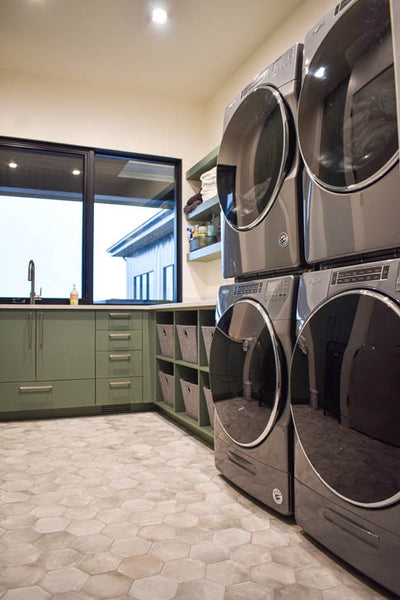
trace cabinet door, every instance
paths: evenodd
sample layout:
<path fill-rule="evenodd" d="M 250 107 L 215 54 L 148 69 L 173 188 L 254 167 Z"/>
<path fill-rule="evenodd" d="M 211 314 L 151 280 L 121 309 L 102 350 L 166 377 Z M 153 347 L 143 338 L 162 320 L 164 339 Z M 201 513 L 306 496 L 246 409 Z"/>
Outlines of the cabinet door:
<path fill-rule="evenodd" d="M 36 316 L 36 342 L 37 346 L 36 377 L 38 381 L 50 380 L 87 379 L 93 379 L 95 375 L 95 324 L 94 311 L 83 311 L 70 309 L 68 310 L 50 310 L 38 312 Z"/>
<path fill-rule="evenodd" d="M 19 310 L 5 310 L 0 312 L 0 382 L 27 381 L 35 379 L 35 321 L 33 311 Z"/>

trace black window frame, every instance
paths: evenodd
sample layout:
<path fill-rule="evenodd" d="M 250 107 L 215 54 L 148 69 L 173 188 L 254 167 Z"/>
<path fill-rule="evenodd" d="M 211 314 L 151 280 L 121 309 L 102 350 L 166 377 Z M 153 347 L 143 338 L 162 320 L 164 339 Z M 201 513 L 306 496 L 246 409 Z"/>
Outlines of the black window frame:
<path fill-rule="evenodd" d="M 83 158 L 84 171 L 83 175 L 82 258 L 82 270 L 81 293 L 79 304 L 89 305 L 120 304 L 132 305 L 141 304 L 145 305 L 160 304 L 160 300 L 137 300 L 131 299 L 113 300 L 93 303 L 93 264 L 95 184 L 95 159 L 97 154 L 106 154 L 110 156 L 123 157 L 134 160 L 164 163 L 174 166 L 175 180 L 175 207 L 174 230 L 175 247 L 174 254 L 174 299 L 163 301 L 164 303 L 182 302 L 182 167 L 182 159 L 158 155 L 138 153 L 94 147 L 81 146 L 0 136 L 0 147 L 6 147 L 30 151 L 75 154 Z M 0 304 L 29 304 L 29 298 L 0 297 Z M 39 304 L 69 304 L 69 298 L 46 298 L 35 301 Z"/>

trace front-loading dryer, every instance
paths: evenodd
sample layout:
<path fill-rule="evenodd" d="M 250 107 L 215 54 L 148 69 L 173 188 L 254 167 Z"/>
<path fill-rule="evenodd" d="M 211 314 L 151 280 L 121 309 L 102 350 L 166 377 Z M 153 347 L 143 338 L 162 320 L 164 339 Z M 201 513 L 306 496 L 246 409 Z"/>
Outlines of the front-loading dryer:
<path fill-rule="evenodd" d="M 360 255 L 378 256 L 387 251 L 400 248 L 400 176 L 398 164 L 399 149 L 393 52 L 393 37 L 400 24 L 397 19 L 391 19 L 391 0 L 351 0 L 340 3 L 315 25 L 305 38 L 302 86 L 298 106 L 298 139 L 305 166 L 304 188 L 305 248 L 306 261 L 311 264 L 339 260 Z"/>
<path fill-rule="evenodd" d="M 293 346 L 296 295 L 298 278 L 292 275 L 282 277 L 245 282 L 220 287 L 218 296 L 216 315 L 216 327 L 211 347 L 210 360 L 210 383 L 215 409 L 214 432 L 215 462 L 218 469 L 225 477 L 254 498 L 286 515 L 292 513 L 292 454 L 293 432 L 289 406 L 287 402 L 287 389 L 288 367 Z"/>
<path fill-rule="evenodd" d="M 400 595 L 399 555 L 400 551 L 400 259 L 394 259 L 305 273 L 301 276 L 297 307 L 298 332 L 290 370 L 290 397 L 295 433 L 295 472 L 294 481 L 296 522 L 310 535 L 361 572 Z"/>
<path fill-rule="evenodd" d="M 303 261 L 303 249 L 300 193 L 301 189 L 300 173 L 301 161 L 297 147 L 295 124 L 301 73 L 302 45 L 296 44 L 252 80 L 230 103 L 225 110 L 224 127 L 217 163 L 217 181 L 218 195 L 221 208 L 222 254 L 222 271 L 225 278 L 246 276 L 250 277 L 299 267 Z"/>

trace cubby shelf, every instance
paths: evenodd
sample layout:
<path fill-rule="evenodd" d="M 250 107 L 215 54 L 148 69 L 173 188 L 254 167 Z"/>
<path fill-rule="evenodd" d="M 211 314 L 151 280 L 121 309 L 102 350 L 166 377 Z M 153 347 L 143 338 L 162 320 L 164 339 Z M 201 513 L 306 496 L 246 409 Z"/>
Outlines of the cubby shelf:
<path fill-rule="evenodd" d="M 155 314 L 155 338 L 156 342 L 155 353 L 155 406 L 169 417 L 198 436 L 213 446 L 213 432 L 207 407 L 204 389 L 209 387 L 209 376 L 208 357 L 209 345 L 215 320 L 215 310 L 212 306 L 207 308 L 167 309 L 157 310 Z M 197 349 L 197 362 L 189 362 L 182 354 L 182 349 L 179 337 L 188 330 Z M 164 350 L 173 356 L 166 356 L 162 354 L 159 333 L 162 339 L 164 330 L 172 338 L 162 340 L 165 345 Z M 191 405 L 184 404 L 188 402 L 185 389 L 186 383 L 192 387 Z M 167 403 L 162 388 L 169 379 Z M 197 418 L 189 415 L 186 409 L 195 414 Z M 180 380 L 184 380 L 183 389 Z M 207 343 L 204 338 L 204 334 L 207 338 Z"/>

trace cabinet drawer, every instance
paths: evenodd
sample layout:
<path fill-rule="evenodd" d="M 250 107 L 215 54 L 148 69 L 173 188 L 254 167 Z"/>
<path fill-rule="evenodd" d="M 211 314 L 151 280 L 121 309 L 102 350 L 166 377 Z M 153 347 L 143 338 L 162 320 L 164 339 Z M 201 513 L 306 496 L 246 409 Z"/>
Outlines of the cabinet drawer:
<path fill-rule="evenodd" d="M 96 312 L 96 329 L 99 330 L 122 331 L 142 329 L 142 317 L 140 312 L 126 311 L 111 311 L 105 310 Z"/>
<path fill-rule="evenodd" d="M 39 382 L 9 383 L 0 385 L 0 412 L 7 412 L 14 411 L 62 408 L 86 406 L 95 406 L 95 384 L 94 380 L 74 380 L 72 381 Z"/>
<path fill-rule="evenodd" d="M 98 379 L 96 382 L 96 404 L 98 405 L 125 404 L 142 403 L 142 377 L 131 377 L 129 378 Z"/>
<path fill-rule="evenodd" d="M 96 331 L 96 349 L 105 351 L 141 350 L 142 348 L 142 330 L 135 330 L 133 331 L 118 331 L 114 332 L 110 331 Z"/>
<path fill-rule="evenodd" d="M 119 377 L 142 376 L 142 352 L 137 350 L 132 351 L 110 352 L 96 352 L 96 378 L 107 377 Z"/>

